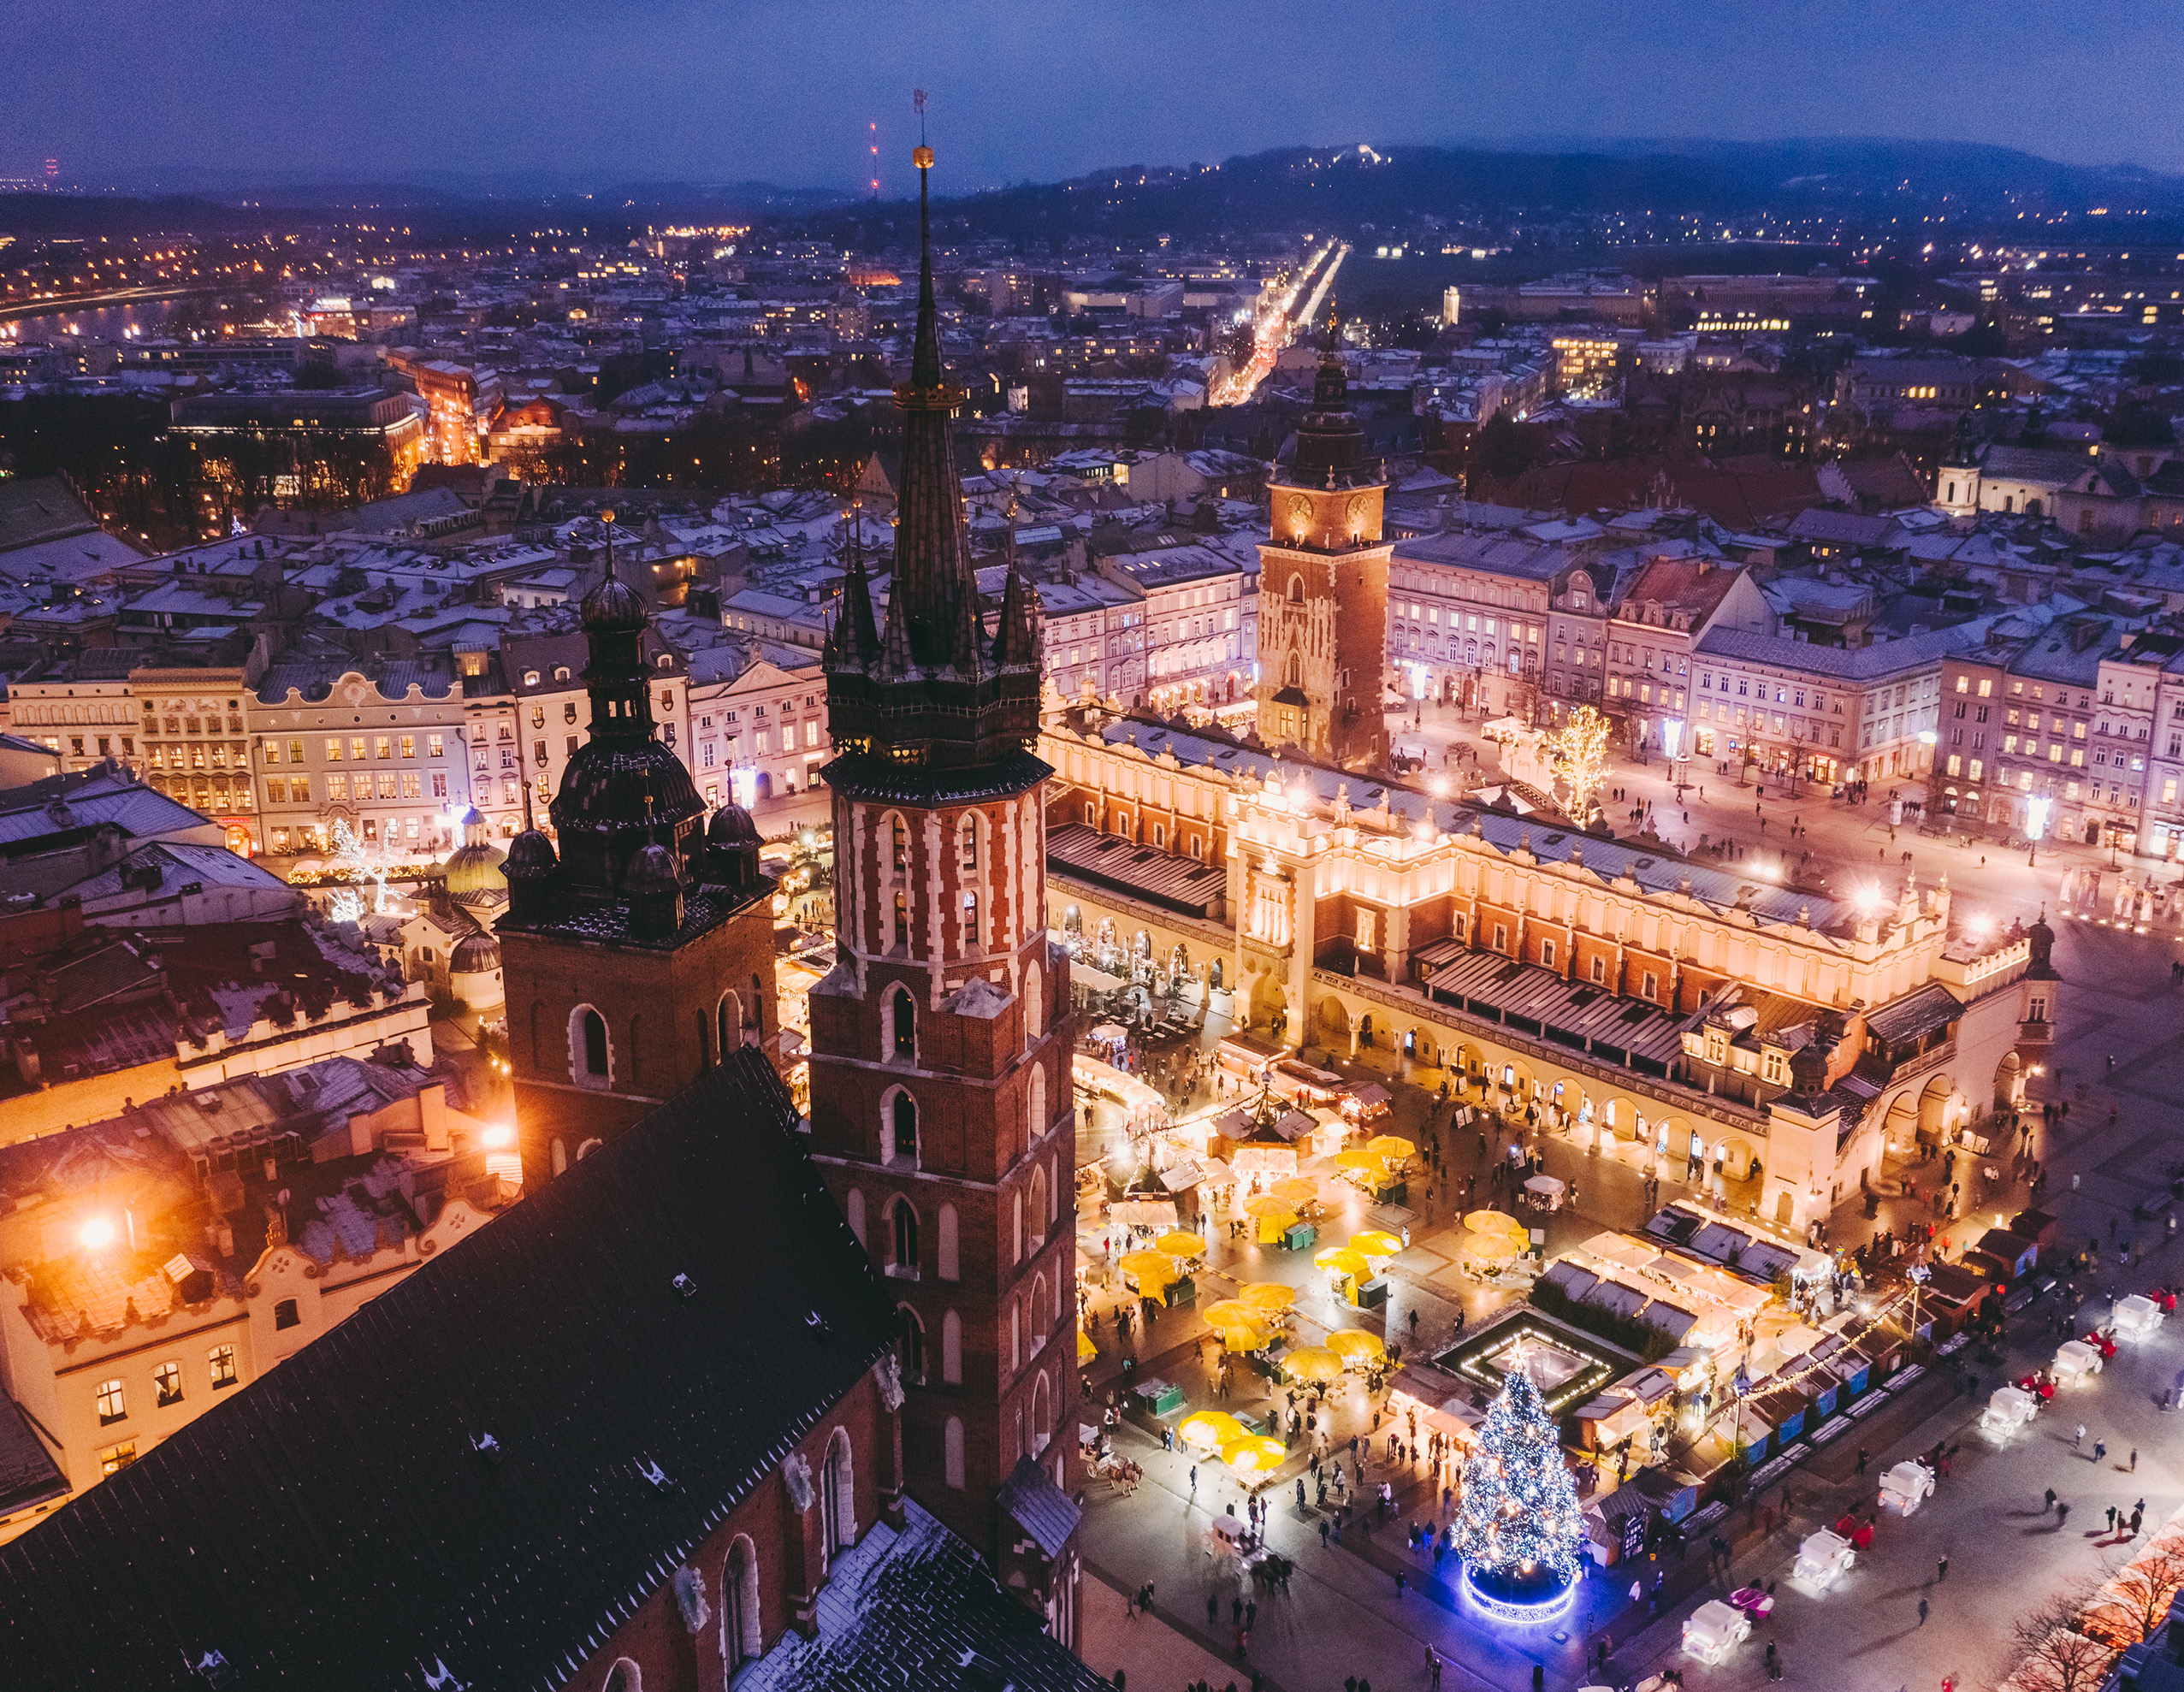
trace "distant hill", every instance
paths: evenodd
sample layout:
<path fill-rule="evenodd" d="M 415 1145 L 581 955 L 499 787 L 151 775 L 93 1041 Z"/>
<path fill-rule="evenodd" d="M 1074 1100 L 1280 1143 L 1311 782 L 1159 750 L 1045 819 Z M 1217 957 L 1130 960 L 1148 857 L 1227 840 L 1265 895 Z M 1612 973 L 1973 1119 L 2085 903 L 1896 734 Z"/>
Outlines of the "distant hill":
<path fill-rule="evenodd" d="M 2021 228 L 2019 213 L 2085 215 L 2084 230 L 2121 239 L 2169 240 L 2184 215 L 2184 179 L 2132 166 L 2075 167 L 2008 148 L 1860 138 L 1748 143 L 1708 139 L 1573 140 L 1551 136 L 1451 145 L 1291 147 L 1230 159 L 1216 167 L 1119 166 L 1059 182 L 1012 186 L 936 201 L 944 239 L 1146 240 L 1163 234 L 1191 240 L 1270 232 L 1356 234 L 1364 224 L 1390 231 L 1415 228 L 1421 220 L 1644 211 L 1727 217 L 1835 210 L 1870 222 L 1944 211 L 1953 226 Z M 232 175 L 175 178 L 195 192 L 142 198 L 28 194 L 0 197 L 0 230 L 23 235 L 263 228 L 340 219 L 365 209 L 400 212 L 421 239 L 492 239 L 534 227 L 540 214 L 602 236 L 664 223 L 750 223 L 871 251 L 906 246 L 914 227 L 910 201 L 877 202 L 761 182 L 604 181 L 580 187 L 572 177 L 428 172 L 418 181 L 269 184 Z"/>
<path fill-rule="evenodd" d="M 2146 210 L 2167 222 L 2184 213 L 2184 179 L 2129 167 L 2078 168 L 1990 145 L 1875 140 L 1822 140 L 1755 144 L 1698 140 L 1554 145 L 1552 137 L 1535 148 L 1486 145 L 1278 149 L 1196 170 L 1129 164 L 1059 183 L 1018 186 L 937 203 L 951 235 L 1027 239 L 1192 237 L 1276 230 L 1299 232 L 1412 228 L 1421 217 L 1649 210 L 1658 215 L 1792 215 L 1825 210 L 1879 217 L 1946 208 L 1951 220 L 2015 222 L 2018 211 Z M 816 215 L 808 224 L 858 246 L 879 246 L 903 234 L 906 204 L 861 202 Z"/>
<path fill-rule="evenodd" d="M 2095 167 L 2067 164 L 2021 151 L 1988 145 L 1861 138 L 1812 138 L 1767 142 L 1646 139 L 1590 143 L 1586 149 L 1614 158 L 1687 157 L 1705 165 L 1734 170 L 1772 193 L 1799 197 L 1843 195 L 1874 200 L 1907 197 L 1924 205 L 1950 198 L 1966 203 L 1974 210 L 2080 210 L 2102 205 L 2173 212 L 2184 210 L 2184 178 L 2129 164 Z M 1512 139 L 1494 150 L 1524 153 L 1570 149 L 1582 144 L 1552 137 Z"/>

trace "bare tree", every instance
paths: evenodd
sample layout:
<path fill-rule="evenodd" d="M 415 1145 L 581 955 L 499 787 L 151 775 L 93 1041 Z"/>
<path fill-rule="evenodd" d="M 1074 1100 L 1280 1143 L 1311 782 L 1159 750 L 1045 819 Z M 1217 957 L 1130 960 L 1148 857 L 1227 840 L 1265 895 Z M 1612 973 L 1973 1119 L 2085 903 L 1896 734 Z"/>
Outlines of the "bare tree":
<path fill-rule="evenodd" d="M 2150 1635 L 2169 1613 L 2171 1602 L 2184 1588 L 2184 1544 L 2167 1540 L 2153 1544 L 2122 1570 L 2087 1612 L 2083 1623 L 2084 1630 L 2120 1648 L 2134 1643 Z"/>
<path fill-rule="evenodd" d="M 2098 1577 L 2080 1577 L 2052 1591 L 2042 1602 L 2015 1615 L 2011 1624 L 2011 1637 L 2020 1653 L 2030 1653 L 2040 1646 L 2058 1629 L 2075 1630 L 2080 1615 L 2091 1604 L 2102 1583 Z"/>
<path fill-rule="evenodd" d="M 2120 1653 L 2115 1647 L 2066 1628 L 2057 1628 L 2020 1663 L 2010 1681 L 2021 1692 L 2096 1692 Z"/>

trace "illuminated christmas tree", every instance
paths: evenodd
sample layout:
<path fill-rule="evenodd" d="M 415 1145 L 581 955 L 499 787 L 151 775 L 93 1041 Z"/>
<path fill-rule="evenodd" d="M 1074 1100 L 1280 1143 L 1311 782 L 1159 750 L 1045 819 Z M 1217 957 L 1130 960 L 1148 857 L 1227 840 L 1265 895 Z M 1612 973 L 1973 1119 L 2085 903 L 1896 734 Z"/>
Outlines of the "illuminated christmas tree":
<path fill-rule="evenodd" d="M 1607 719 L 1588 706 L 1580 706 L 1571 712 L 1561 728 L 1548 737 L 1553 776 L 1568 790 L 1567 814 L 1582 827 L 1589 824 L 1594 797 L 1606 783 L 1606 754 L 1611 726 Z"/>
<path fill-rule="evenodd" d="M 1465 1562 L 1472 1588 L 1489 1610 L 1511 1620 L 1540 1618 L 1562 1606 L 1577 1571 L 1583 1528 L 1575 1487 L 1563 1458 L 1557 1428 L 1528 1375 L 1510 1374 L 1482 1429 L 1478 1452 L 1464 1464 L 1462 1500 L 1455 1525 L 1454 1549 Z"/>

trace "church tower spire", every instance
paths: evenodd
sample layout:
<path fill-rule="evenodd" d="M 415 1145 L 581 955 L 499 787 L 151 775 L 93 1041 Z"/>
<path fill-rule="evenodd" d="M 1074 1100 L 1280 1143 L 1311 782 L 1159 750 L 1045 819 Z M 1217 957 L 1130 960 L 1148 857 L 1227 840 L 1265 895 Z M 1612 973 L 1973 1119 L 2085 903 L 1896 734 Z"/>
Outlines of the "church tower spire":
<path fill-rule="evenodd" d="M 855 553 L 825 656 L 830 725 L 839 754 L 823 771 L 837 843 L 836 967 L 811 992 L 809 1072 L 810 1145 L 820 1174 L 902 1310 L 903 1471 L 912 1495 L 987 1556 L 1008 1588 L 1040 1611 L 1058 1638 L 1073 1641 L 1078 1610 L 1071 1421 L 1080 1394 L 1069 1313 L 1074 1248 L 1068 956 L 1048 942 L 1045 797 L 1051 768 L 1038 758 L 1039 632 L 1031 586 L 1012 565 L 990 637 L 980 615 L 949 432 L 960 399 L 941 367 L 925 186 L 933 156 L 920 144 L 921 285 L 910 379 L 896 391 L 904 431 L 892 595 L 876 653 L 867 650 L 867 590 Z"/>
<path fill-rule="evenodd" d="M 921 142 L 914 156 L 920 175 L 920 287 L 909 377 L 895 390 L 903 420 L 903 464 L 897 496 L 891 593 L 876 638 L 867 644 L 855 601 L 869 593 L 853 562 L 835 630 L 825 652 L 832 737 L 847 756 L 902 765 L 962 767 L 989 765 L 1012 754 L 1027 755 L 1038 734 L 1039 685 L 1036 650 L 1027 652 L 1023 639 L 1037 631 L 1024 604 L 1015 609 L 1014 633 L 989 638 L 981 614 L 952 441 L 953 421 L 966 395 L 949 381 L 942 362 L 931 240 L 930 186 L 933 151 Z M 994 652 L 997 638 L 1012 655 L 1005 672 Z"/>

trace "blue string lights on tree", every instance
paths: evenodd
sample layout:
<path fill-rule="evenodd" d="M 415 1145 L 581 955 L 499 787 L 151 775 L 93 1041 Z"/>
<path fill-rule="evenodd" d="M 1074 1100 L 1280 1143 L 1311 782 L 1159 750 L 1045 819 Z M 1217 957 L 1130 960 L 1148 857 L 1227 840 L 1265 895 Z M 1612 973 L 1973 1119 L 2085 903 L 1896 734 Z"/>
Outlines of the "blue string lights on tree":
<path fill-rule="evenodd" d="M 1478 1451 L 1464 1466 L 1462 1500 L 1455 1525 L 1454 1549 L 1465 1564 L 1467 1584 L 1477 1606 L 1500 1620 L 1527 1623 L 1548 1619 L 1569 1606 L 1577 1578 L 1583 1529 L 1575 1487 L 1563 1458 L 1558 1429 L 1530 1377 L 1519 1370 L 1510 1374 L 1482 1429 Z"/>

